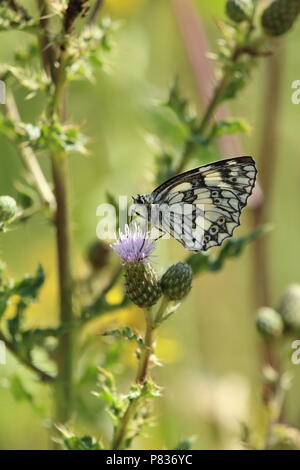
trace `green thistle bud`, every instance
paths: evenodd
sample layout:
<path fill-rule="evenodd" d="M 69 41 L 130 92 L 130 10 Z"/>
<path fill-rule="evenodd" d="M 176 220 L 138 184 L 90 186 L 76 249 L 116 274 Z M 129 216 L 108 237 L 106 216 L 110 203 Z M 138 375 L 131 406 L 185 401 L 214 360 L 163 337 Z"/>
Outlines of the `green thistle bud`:
<path fill-rule="evenodd" d="M 0 224 L 3 223 L 8 222 L 14 218 L 16 216 L 17 212 L 17 206 L 16 202 L 12 197 L 8 196 L 1 196 L 0 199 Z"/>
<path fill-rule="evenodd" d="M 280 336 L 283 330 L 283 322 L 280 316 L 274 309 L 267 307 L 261 307 L 257 313 L 256 323 L 256 327 L 258 331 L 263 337 L 268 338 L 275 338 Z"/>
<path fill-rule="evenodd" d="M 300 11 L 300 0 L 276 0 L 268 6 L 264 11 L 262 15 L 261 20 L 262 25 L 265 32 L 271 36 L 278 36 L 283 34 L 290 30 Z"/>
<path fill-rule="evenodd" d="M 133 303 L 143 308 L 150 307 L 156 304 L 162 292 L 159 283 L 157 275 L 155 271 L 149 263 L 143 262 L 137 262 L 135 263 L 127 263 L 125 266 L 125 285 L 127 294 Z"/>
<path fill-rule="evenodd" d="M 88 246 L 87 253 L 87 257 L 90 264 L 94 270 L 99 270 L 106 266 L 108 264 L 110 252 L 110 246 L 106 243 L 100 240 L 96 240 L 96 241 L 92 243 Z"/>
<path fill-rule="evenodd" d="M 170 267 L 162 276 L 161 283 L 162 291 L 166 297 L 170 300 L 180 300 L 187 295 L 191 288 L 193 273 L 191 267 L 186 263 L 180 262 Z"/>
<path fill-rule="evenodd" d="M 300 284 L 294 284 L 289 286 L 288 286 L 281 300 L 278 310 L 281 316 L 287 331 L 291 331 L 296 333 L 300 332 Z"/>
<path fill-rule="evenodd" d="M 253 4 L 252 0 L 227 0 L 226 5 L 226 13 L 229 18 L 233 21 L 239 23 L 243 21 L 246 21 L 250 19 L 253 8 Z"/>
<path fill-rule="evenodd" d="M 269 450 L 300 450 L 300 432 L 298 429 L 282 424 L 275 424 L 272 429 L 272 434 L 270 439 L 270 443 L 268 447 Z"/>

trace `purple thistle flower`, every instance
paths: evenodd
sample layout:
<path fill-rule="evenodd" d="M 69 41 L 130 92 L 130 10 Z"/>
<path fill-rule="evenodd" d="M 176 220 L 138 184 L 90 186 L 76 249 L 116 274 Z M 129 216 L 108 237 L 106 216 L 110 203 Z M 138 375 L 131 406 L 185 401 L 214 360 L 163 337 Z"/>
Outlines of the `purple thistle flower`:
<path fill-rule="evenodd" d="M 151 256 L 151 254 L 155 248 L 155 241 L 149 238 L 149 233 L 144 231 L 137 224 L 133 224 L 129 226 L 126 224 L 124 233 L 119 230 L 119 237 L 115 243 L 111 245 L 114 251 L 116 252 L 123 262 L 128 263 L 134 263 L 143 261 L 147 261 Z"/>

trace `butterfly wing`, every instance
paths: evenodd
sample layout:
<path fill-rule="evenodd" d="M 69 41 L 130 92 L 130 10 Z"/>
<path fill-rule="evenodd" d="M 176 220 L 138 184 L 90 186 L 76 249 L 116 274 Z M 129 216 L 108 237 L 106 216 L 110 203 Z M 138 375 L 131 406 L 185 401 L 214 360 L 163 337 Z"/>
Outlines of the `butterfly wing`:
<path fill-rule="evenodd" d="M 205 251 L 210 247 L 219 245 L 227 238 L 231 236 L 234 230 L 240 223 L 240 213 L 245 206 L 254 186 L 257 172 L 253 158 L 246 156 L 223 160 L 196 168 L 173 177 L 154 190 L 152 194 L 152 200 L 154 204 L 158 204 L 161 208 L 160 220 L 161 228 L 176 238 L 188 249 L 194 251 Z"/>

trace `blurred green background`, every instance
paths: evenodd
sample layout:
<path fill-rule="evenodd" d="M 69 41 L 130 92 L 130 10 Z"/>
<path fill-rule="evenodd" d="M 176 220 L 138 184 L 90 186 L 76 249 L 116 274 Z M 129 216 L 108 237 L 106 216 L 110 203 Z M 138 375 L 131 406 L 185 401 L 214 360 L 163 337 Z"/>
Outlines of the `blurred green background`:
<path fill-rule="evenodd" d="M 73 156 L 71 161 L 72 181 L 72 212 L 74 223 L 74 263 L 78 276 L 83 271 L 85 261 L 82 253 L 95 236 L 97 221 L 96 208 L 104 199 L 107 189 L 115 194 L 131 195 L 151 191 L 152 150 L 145 137 L 157 130 L 168 135 L 170 124 L 167 117 L 158 115 L 156 104 L 165 99 L 175 76 L 179 76 L 182 92 L 201 114 L 201 101 L 197 95 L 195 81 L 169 0 L 107 0 L 103 13 L 124 21 L 114 38 L 115 46 L 108 58 L 108 70 L 98 72 L 95 84 L 79 82 L 71 86 L 69 93 L 69 114 L 91 138 L 89 157 Z M 167 365 L 153 373 L 159 383 L 165 387 L 165 397 L 156 406 L 157 425 L 149 430 L 147 438 L 135 440 L 135 448 L 173 448 L 181 439 L 195 435 L 194 449 L 208 449 L 221 447 L 239 448 L 240 422 L 254 420 L 259 392 L 259 339 L 255 331 L 253 318 L 255 302 L 252 295 L 251 276 L 251 246 L 241 258 L 228 262 L 220 273 L 200 275 L 196 280 L 191 294 L 162 332 L 158 354 Z M 300 29 L 299 23 L 284 41 L 284 79 L 282 90 L 279 135 L 274 136 L 279 149 L 269 221 L 275 224 L 269 239 L 272 283 L 272 299 L 275 307 L 287 283 L 299 282 L 300 189 L 299 124 L 300 107 L 291 103 L 291 83 L 300 77 L 299 43 Z M 7 263 L 9 273 L 14 277 L 33 272 L 40 261 L 44 267 L 48 278 L 38 302 L 29 312 L 28 325 L 55 325 L 57 320 L 57 303 L 54 234 L 40 215 L 22 227 L 0 237 L 1 258 Z M 37 402 L 51 408 L 51 398 L 47 389 L 34 383 L 30 374 L 9 355 L 7 365 L 0 365 L 0 449 L 48 448 L 47 419 L 41 419 L 26 402 L 14 400 L 8 388 L 8 378 L 16 372 L 22 376 L 31 393 L 37 394 Z M 263 105 L 265 63 L 261 62 L 247 88 L 231 106 L 232 114 L 245 117 L 251 125 L 251 134 L 242 138 L 244 154 L 256 156 L 259 148 L 263 113 L 268 112 Z M 0 186 L 2 194 L 15 195 L 14 183 L 22 174 L 22 169 L 13 146 L 0 137 L 1 159 Z M 197 6 L 213 51 L 219 34 L 215 19 L 224 17 L 224 0 L 197 1 Z M 0 52 L 2 62 L 11 62 L 15 49 L 29 39 L 25 33 L 1 33 Z M 185 254 L 176 242 L 164 240 L 159 243 L 159 269 L 184 258 Z M 300 382 L 300 366 L 294 366 L 295 382 L 289 395 L 287 415 L 291 423 L 300 426 L 300 407 L 298 397 Z M 21 88 L 17 96 L 23 120 L 31 121 L 43 103 L 38 97 L 26 102 Z M 103 429 L 100 419 L 92 425 L 88 419 L 75 421 L 78 429 L 101 437 Z M 92 331 L 91 335 L 97 363 L 105 345 Z M 135 361 L 128 356 L 133 352 L 125 348 L 126 376 L 134 374 Z M 113 322 L 122 322 L 137 313 L 130 311 L 114 316 Z M 246 233 L 249 228 L 249 218 L 246 214 L 237 233 Z M 47 162 L 41 162 L 47 171 Z"/>

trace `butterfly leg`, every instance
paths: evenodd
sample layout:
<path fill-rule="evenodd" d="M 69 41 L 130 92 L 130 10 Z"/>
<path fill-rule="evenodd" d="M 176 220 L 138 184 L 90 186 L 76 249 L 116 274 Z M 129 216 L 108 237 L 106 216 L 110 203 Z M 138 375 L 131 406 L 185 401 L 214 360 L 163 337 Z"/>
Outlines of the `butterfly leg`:
<path fill-rule="evenodd" d="M 156 239 L 155 237 L 155 241 L 159 240 L 161 238 L 166 234 L 166 231 L 160 227 L 158 226 L 154 227 L 159 230 L 161 233 Z"/>

